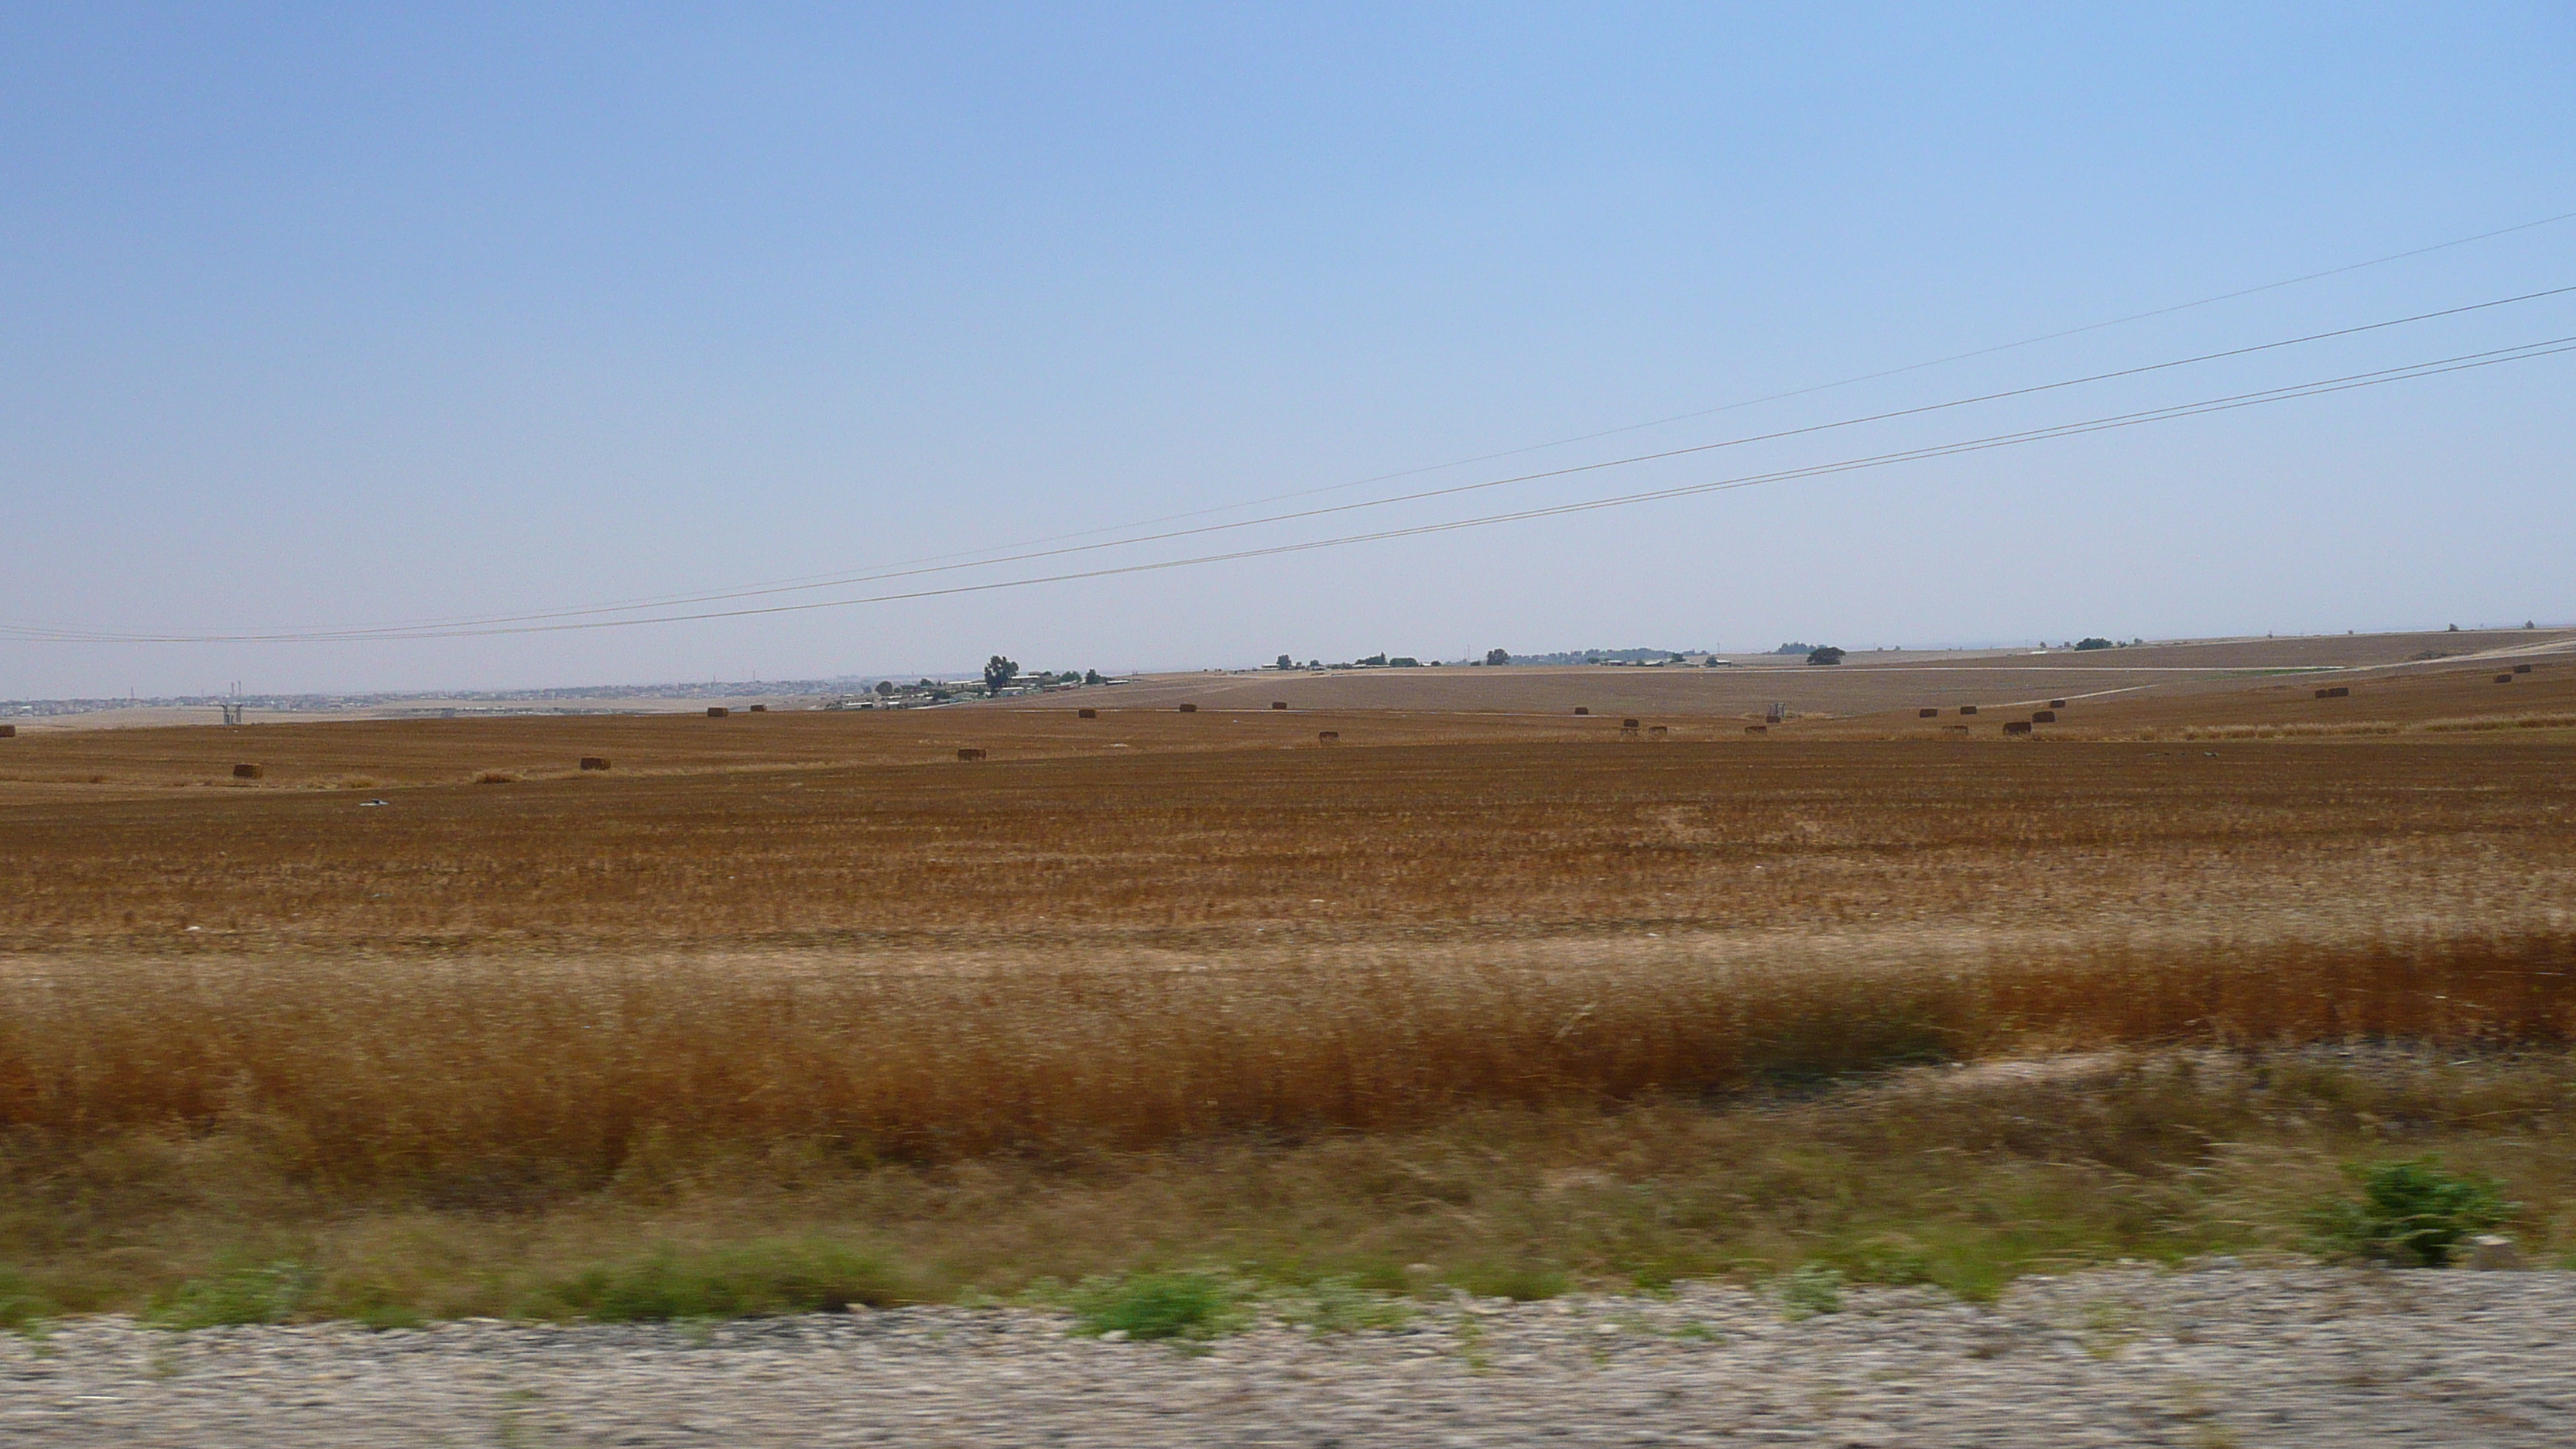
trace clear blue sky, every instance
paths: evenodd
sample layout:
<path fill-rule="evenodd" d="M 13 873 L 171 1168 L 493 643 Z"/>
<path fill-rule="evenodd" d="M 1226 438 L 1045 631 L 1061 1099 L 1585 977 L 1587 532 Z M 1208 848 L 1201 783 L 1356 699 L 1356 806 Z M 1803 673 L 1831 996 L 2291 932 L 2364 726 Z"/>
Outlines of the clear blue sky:
<path fill-rule="evenodd" d="M 2403 7 L 1082 7 L 40 6 L 0 16 L 0 622 L 148 631 L 323 626 L 554 608 L 853 569 L 1335 484 L 1821 383 L 2576 211 L 2576 9 L 2550 4 Z M 0 696 L 607 682 L 957 669 L 1000 649 L 1032 667 L 1136 667 L 1629 644 L 1731 647 L 2323 630 L 2576 618 L 2576 355 L 1958 459 L 1283 557 L 983 594 L 643 629 L 358 645 L 0 645 Z M 1849 416 L 2576 283 L 2576 221 L 2171 317 L 1516 459 L 1565 464 Z M 1089 558 L 1116 563 L 1468 516 L 1823 461 L 2576 334 L 2565 298 L 1950 414 Z"/>

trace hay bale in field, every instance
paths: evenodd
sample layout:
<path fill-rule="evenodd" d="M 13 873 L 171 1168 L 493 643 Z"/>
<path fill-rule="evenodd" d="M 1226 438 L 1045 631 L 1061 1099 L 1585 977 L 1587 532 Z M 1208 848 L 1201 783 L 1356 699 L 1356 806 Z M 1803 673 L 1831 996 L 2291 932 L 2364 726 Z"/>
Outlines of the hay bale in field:
<path fill-rule="evenodd" d="M 1959 724 L 1944 725 L 1945 733 L 1966 736 L 1970 731 L 1968 726 Z"/>
<path fill-rule="evenodd" d="M 756 713 L 761 713 L 768 712 L 768 706 L 765 704 L 756 703 L 748 706 L 749 712 Z"/>
<path fill-rule="evenodd" d="M 1319 743 L 1335 743 L 1339 741 L 1340 735 L 1338 731 L 1330 730 L 1318 731 L 1317 736 Z"/>
<path fill-rule="evenodd" d="M 1959 707 L 1959 714 L 1963 716 L 1972 716 L 1978 714 L 1978 706 L 1974 705 L 1968 705 Z"/>
<path fill-rule="evenodd" d="M 1178 706 L 1178 712 L 1186 714 L 1189 713 L 1194 713 L 1198 711 L 1198 706 L 1193 703 L 1183 703 Z"/>
<path fill-rule="evenodd" d="M 1077 718 L 1082 719 L 1096 719 L 1098 715 L 1098 709 L 1091 707 L 1084 707 L 1077 710 Z"/>
<path fill-rule="evenodd" d="M 2036 723 L 2055 723 L 2057 717 L 2054 710 L 2041 710 L 2033 712 L 2032 721 Z"/>
<path fill-rule="evenodd" d="M 2007 736 L 2022 735 L 2030 735 L 2034 732 L 2032 723 L 2027 721 L 2006 722 L 2002 730 Z"/>
<path fill-rule="evenodd" d="M 1918 718 L 1936 718 L 1940 712 L 1937 708 L 1918 708 Z"/>
<path fill-rule="evenodd" d="M 1590 712 L 1588 707 L 1578 706 L 1573 708 L 1572 713 L 1577 716 L 1588 716 Z"/>
<path fill-rule="evenodd" d="M 1743 727 L 1746 734 L 1759 735 L 1767 733 L 1767 725 L 1761 724 L 1754 724 Z"/>
<path fill-rule="evenodd" d="M 2496 675 L 2493 679 L 2495 683 L 2508 685 L 2514 682 L 2514 675 L 2510 672 Z"/>
<path fill-rule="evenodd" d="M 2510 671 L 2515 674 L 2527 674 L 2532 672 L 2533 666 L 2527 663 L 2514 665 Z"/>
<path fill-rule="evenodd" d="M 724 718 L 729 716 L 729 708 L 721 706 L 711 706 L 706 709 L 706 717 L 711 718 Z"/>
<path fill-rule="evenodd" d="M 1647 732 L 1650 737 L 1664 737 L 1668 735 L 1668 727 L 1663 725 L 1649 726 Z"/>
<path fill-rule="evenodd" d="M 0 738 L 15 738 L 18 728 L 13 724 L 0 724 Z"/>
<path fill-rule="evenodd" d="M 261 765 L 253 763 L 236 763 L 231 768 L 232 778 L 250 780 L 261 779 L 264 775 L 264 770 Z"/>
<path fill-rule="evenodd" d="M 1624 718 L 1621 723 L 1621 727 L 1626 730 L 1638 730 L 1641 726 L 1641 721 L 1636 718 Z"/>
<path fill-rule="evenodd" d="M 610 761 L 606 757 L 586 756 L 580 758 L 579 767 L 581 771 L 608 771 L 611 767 Z"/>
<path fill-rule="evenodd" d="M 2048 708 L 2054 710 L 2067 708 L 2068 702 L 2064 699 L 2051 699 L 2048 704 Z"/>
<path fill-rule="evenodd" d="M 1274 701 L 1270 703 L 1270 708 L 1275 711 L 1283 711 L 1289 708 L 1288 702 L 1282 701 Z"/>
<path fill-rule="evenodd" d="M 957 757 L 959 761 L 980 761 L 987 759 L 987 752 L 984 748 L 962 747 L 957 750 Z"/>

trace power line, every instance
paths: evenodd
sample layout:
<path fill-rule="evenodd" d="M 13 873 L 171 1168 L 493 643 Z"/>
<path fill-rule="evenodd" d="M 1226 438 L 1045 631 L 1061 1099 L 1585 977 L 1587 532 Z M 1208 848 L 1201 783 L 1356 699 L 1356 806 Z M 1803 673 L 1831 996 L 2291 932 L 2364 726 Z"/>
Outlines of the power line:
<path fill-rule="evenodd" d="M 1950 355 L 1711 407 L 1463 458 L 1133 522 L 956 553 L 921 557 L 880 566 L 889 570 L 1071 540 L 1254 507 L 1514 457 L 1844 388 L 2262 294 L 2576 219 L 2576 210 L 2281 280 Z M 803 585 L 828 575 L 808 575 L 771 582 L 780 586 Z M 753 584 L 727 596 L 749 596 L 771 585 Z M 665 595 L 665 603 L 690 601 Z M 986 564 L 1013 560 L 987 558 Z M 650 602 L 626 607 L 652 607 Z"/>
<path fill-rule="evenodd" d="M 2299 399 L 2576 352 L 2576 335 L 2158 408 L 1822 464 L 1477 517 L 1228 552 L 1056 574 L 868 596 L 666 616 L 427 630 L 409 634 L 365 636 L 371 639 L 433 639 L 616 628 L 840 608 L 1086 580 L 1275 556 L 1600 510 L 1985 451 Z M 81 635 L 20 635 L 60 642 L 355 642 L 345 635 L 276 633 L 223 636 Z"/>
<path fill-rule="evenodd" d="M 752 583 L 723 590 L 667 594 L 568 609 L 390 623 L 348 633 L 515 622 L 646 610 L 905 576 L 919 565 L 950 564 L 956 568 L 989 567 L 1072 550 L 1023 554 L 1013 552 L 1335 492 L 1534 453 L 1848 387 L 2209 306 L 2431 254 L 2576 219 L 2571 211 L 2254 286 L 1927 360 L 1697 410 L 1463 458 L 1124 523 L 967 550 L 895 561 L 855 573 L 839 570 Z M 1175 535 L 1109 541 L 1098 547 L 1118 547 Z"/>
<path fill-rule="evenodd" d="M 1530 473 L 1112 541 L 1032 551 L 973 561 L 825 577 L 817 581 L 675 596 L 655 607 L 669 608 L 997 566 L 1244 529 L 1432 499 L 1786 439 L 2064 389 L 2351 336 L 2566 295 L 2576 286 L 2565 286 L 2181 358 L 1822 423 Z M 420 629 L 474 629 L 634 612 L 636 606 L 596 606 L 425 623 L 275 632 L 307 640 L 420 637 Z"/>

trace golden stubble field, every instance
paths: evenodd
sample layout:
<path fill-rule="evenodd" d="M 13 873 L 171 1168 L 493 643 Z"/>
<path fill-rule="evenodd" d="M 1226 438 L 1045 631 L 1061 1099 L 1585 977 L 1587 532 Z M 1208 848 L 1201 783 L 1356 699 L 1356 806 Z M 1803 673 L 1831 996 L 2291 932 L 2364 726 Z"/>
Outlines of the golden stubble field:
<path fill-rule="evenodd" d="M 1584 1173 L 1612 1135 L 1702 1133 L 1669 1112 L 1864 1070 L 2079 1054 L 2412 1045 L 2475 1053 L 2559 1048 L 2576 1029 L 2576 746 L 2430 674 L 2385 688 L 2419 720 L 2483 719 L 2500 727 L 2307 738 L 2180 739 L 2276 706 L 2263 682 L 2123 738 L 1842 738 L 1720 729 L 1625 739 L 1615 718 L 1106 709 L 1097 721 L 1031 711 L 321 724 L 60 735 L 10 741 L 0 804 L 0 1122 L 21 1198 L 0 1206 L 0 1243 L 63 1276 L 62 1301 L 110 1303 L 199 1268 L 233 1234 L 313 1234 L 336 1213 L 431 1212 L 452 1251 L 474 1214 L 591 1214 L 587 1255 L 685 1199 L 704 1232 L 738 1233 L 785 1176 L 902 1220 L 882 1173 L 948 1185 L 1111 1153 L 1227 1154 L 1234 1183 L 1360 1135 L 1454 1157 L 1458 1122 Z M 1159 1260 L 1172 1243 L 1042 1173 L 974 1211 L 1069 1234 L 1073 1201 L 1108 1260 L 1027 1239 L 956 1281 Z M 1567 1260 L 1541 1189 L 1474 1233 L 1480 1254 Z M 2204 1101 L 2209 1132 L 2308 1120 Z M 2556 1110 L 2546 1082 L 2516 1088 L 2513 1122 Z M 442 1303 L 489 1312 L 502 1300 L 444 1279 Z M 264 778 L 235 786 L 223 766 L 259 760 Z"/>

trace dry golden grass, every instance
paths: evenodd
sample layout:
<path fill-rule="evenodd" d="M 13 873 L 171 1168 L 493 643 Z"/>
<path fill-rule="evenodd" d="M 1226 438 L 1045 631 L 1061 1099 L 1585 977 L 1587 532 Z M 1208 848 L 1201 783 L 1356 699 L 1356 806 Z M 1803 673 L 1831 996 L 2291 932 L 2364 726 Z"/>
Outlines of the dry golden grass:
<path fill-rule="evenodd" d="M 252 1113 L 291 1124 L 316 1174 L 350 1180 L 602 1182 L 641 1140 L 831 1139 L 859 1152 L 941 1155 L 1030 1142 L 1160 1143 L 1214 1130 L 1390 1126 L 1468 1102 L 1621 1099 L 1920 1058 L 2197 1040 L 2279 1043 L 2369 1035 L 2466 1042 L 2562 1040 L 2576 853 L 2565 751 L 2545 745 L 2363 742 L 2175 751 L 2134 744 L 1965 750 L 1903 745 L 1462 745 L 658 777 L 400 791 L 375 811 L 320 792 L 266 791 L 11 809 L 0 1117 L 55 1139 Z"/>
<path fill-rule="evenodd" d="M 857 1276 L 876 1297 L 941 1299 L 1022 1293 L 1047 1282 L 1178 1266 L 1245 1278 L 1290 1301 L 1320 1279 L 1398 1295 L 1454 1287 L 1535 1297 L 1570 1285 L 1653 1286 L 1684 1275 L 1765 1275 L 1822 1260 L 1865 1282 L 1926 1281 L 1975 1296 L 2021 1273 L 2129 1257 L 2305 1250 L 2316 1204 L 2347 1191 L 2339 1164 L 2438 1153 L 2453 1169 L 2493 1176 L 2520 1207 L 2508 1229 L 2546 1255 L 2576 1242 L 2576 1061 L 2561 1052 L 2498 1057 L 2314 1051 L 2271 1054 L 2172 1053 L 1918 1072 L 1816 1098 L 1756 1096 L 1710 1107 L 1666 1098 L 1621 1110 L 1466 1107 L 1416 1129 L 1282 1139 L 1234 1134 L 1171 1151 L 870 1164 L 801 1140 L 724 1151 L 652 1145 L 605 1187 L 526 1211 L 459 1210 L 408 1198 L 350 1198 L 295 1172 L 293 1145 L 256 1121 L 211 1133 L 127 1133 L 67 1161 L 0 1150 L 0 1272 L 45 1310 L 138 1309 L 243 1265 L 302 1264 L 314 1287 L 294 1312 L 399 1323 L 431 1316 L 580 1314 L 586 1284 L 723 1275 L 757 1290 L 765 1262 L 790 1279 L 830 1252 L 878 1266 Z"/>
<path fill-rule="evenodd" d="M 1903 1063 L 2184 1042 L 2260 1045 L 2395 1038 L 2462 1047 L 2564 1042 L 2576 1027 L 2576 934 L 2365 947 L 2217 941 L 2175 949 L 2057 948 L 2014 960 L 1927 950 L 1913 960 L 1842 960 L 1777 944 L 1770 952 L 1316 952 L 1216 961 L 1050 963 L 1032 954 L 890 971 L 802 960 L 208 959 L 53 960 L 10 968 L 11 1030 L 0 1042 L 0 1118 L 65 1146 L 135 1130 L 258 1122 L 292 1146 L 291 1170 L 305 1180 L 506 1204 L 602 1186 L 652 1143 L 741 1148 L 771 1141 L 820 1141 L 860 1158 L 937 1159 L 1007 1148 L 1148 1147 L 1250 1128 L 1291 1134 L 1415 1125 L 1465 1103 L 1539 1105 L 1729 1091 Z"/>
<path fill-rule="evenodd" d="M 857 1204 L 857 1238 L 935 1267 L 924 1293 L 1227 1251 L 1261 1236 L 1209 1196 L 1251 1184 L 1301 1204 L 1304 1250 L 1329 1257 L 1374 1152 L 1464 1153 L 1480 1133 L 1506 1146 L 1478 1180 L 1530 1212 L 1524 1229 L 1426 1232 L 1370 1248 L 1572 1271 L 1691 1270 L 1790 1252 L 1795 1233 L 1692 1255 L 1668 1229 L 1618 1228 L 1658 1247 L 1613 1253 L 1525 1184 L 1529 1159 L 1592 1173 L 1626 1141 L 1745 1141 L 1742 1160 L 1789 1181 L 1800 1150 L 1726 1104 L 1853 1070 L 2058 1053 L 2406 1040 L 2476 1053 L 2558 1048 L 2576 1034 L 2576 771 L 2548 730 L 2417 731 L 2396 738 L 2022 745 L 1713 736 L 1623 743 L 1608 721 L 1345 717 L 1345 747 L 1314 747 L 1312 717 L 1165 713 L 1084 721 L 995 710 L 920 716 L 302 726 L 41 739 L 56 768 L 131 772 L 131 788 L 25 784 L 0 794 L 0 1259 L 40 1266 L 57 1303 L 127 1303 L 235 1248 L 319 1256 L 348 1284 L 414 1262 L 406 1302 L 485 1312 L 573 1261 L 658 1235 L 704 1242 Z M 1011 1182 L 1021 1245 L 893 1208 L 899 1185 Z M 2241 1126 L 2328 1177 L 2325 1144 L 2260 1118 L 2234 1086 L 2176 1120 Z M 258 735 L 290 743 L 254 788 L 163 786 Z M 1988 1141 L 1997 1173 L 2077 1216 L 2085 1177 Z M 1139 1211 L 1157 1192 L 1205 1199 L 1168 1242 L 1139 1222 L 1071 1244 L 1083 1215 Z M 498 1212 L 513 1261 L 472 1280 L 424 1267 Z M 2138 1193 L 2218 1159 L 2178 1137 L 2137 1159 Z M 1928 1161 L 1883 1175 L 1875 1234 L 1937 1175 Z M 2230 1241 L 2203 1202 L 2173 1243 Z M 2067 1234 L 2095 1248 L 2154 1235 L 2098 1223 Z M 365 772 L 375 796 L 299 786 Z M 2099 1151 L 2149 1132 L 2139 1106 Z M 2463 1117 L 2444 1140 L 2494 1155 Z M 579 753 L 615 756 L 607 776 L 574 773 Z M 961 738 L 997 758 L 957 764 Z"/>

